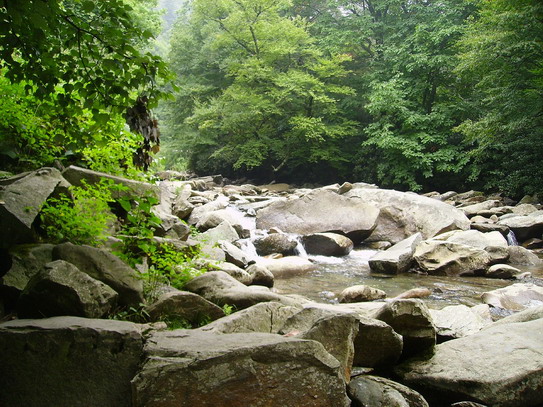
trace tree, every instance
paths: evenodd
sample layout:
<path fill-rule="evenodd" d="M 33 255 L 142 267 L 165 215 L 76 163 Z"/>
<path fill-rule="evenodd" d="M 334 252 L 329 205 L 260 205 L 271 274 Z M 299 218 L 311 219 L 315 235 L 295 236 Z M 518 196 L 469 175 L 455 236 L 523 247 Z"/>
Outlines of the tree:
<path fill-rule="evenodd" d="M 92 143 L 92 135 L 80 133 L 78 129 L 82 117 L 90 116 L 96 125 L 103 125 L 116 115 L 125 114 L 128 108 L 144 101 L 145 110 L 154 105 L 162 93 L 158 81 L 168 79 L 168 73 L 165 63 L 158 57 L 142 50 L 147 41 L 155 35 L 152 28 L 156 27 L 155 20 L 142 18 L 143 8 L 137 14 L 131 5 L 140 6 L 141 0 L 113 0 L 106 2 L 94 0 L 29 0 L 11 1 L 5 0 L 0 8 L 0 66 L 4 75 L 13 83 L 22 84 L 27 92 L 33 94 L 37 101 L 46 101 L 53 105 L 59 119 L 66 131 L 67 137 L 80 144 Z M 144 134 L 148 150 L 153 141 L 158 141 Z"/>
<path fill-rule="evenodd" d="M 209 170 L 257 170 L 261 177 L 274 178 L 318 163 L 328 168 L 335 168 L 342 165 L 343 159 L 339 151 L 346 138 L 355 131 L 355 123 L 344 118 L 338 106 L 338 99 L 353 92 L 349 87 L 337 83 L 347 73 L 341 65 L 349 58 L 344 55 L 325 57 L 314 44 L 306 29 L 306 20 L 284 17 L 284 11 L 289 2 L 266 0 L 225 0 L 211 4 L 210 0 L 195 0 L 178 23 L 172 37 L 172 64 L 181 79 L 180 85 L 181 91 L 174 106 L 179 131 L 189 128 L 194 137 L 189 140 L 194 168 Z"/>
<path fill-rule="evenodd" d="M 346 106 L 350 117 L 359 121 L 363 130 L 358 141 L 360 149 L 350 158 L 356 168 L 354 176 L 386 186 L 414 189 L 458 186 L 455 180 L 464 178 L 456 174 L 468 167 L 467 157 L 460 133 L 450 130 L 460 122 L 462 115 L 456 89 L 457 82 L 453 72 L 456 65 L 455 44 L 463 31 L 466 19 L 473 9 L 462 0 L 425 1 L 381 0 L 335 0 L 312 2 L 298 0 L 294 6 L 313 19 L 312 31 L 322 47 L 330 52 L 345 52 L 351 55 L 349 83 L 358 91 Z"/>
<path fill-rule="evenodd" d="M 477 160 L 479 175 L 484 179 L 486 188 L 495 188 L 519 197 L 527 193 L 543 193 L 543 170 L 540 163 L 543 152 L 543 4 L 537 0 L 483 0 L 478 18 L 473 20 L 461 42 L 460 64 L 457 71 L 470 91 L 466 96 L 470 109 L 469 117 L 457 128 L 479 147 L 474 154 Z"/>

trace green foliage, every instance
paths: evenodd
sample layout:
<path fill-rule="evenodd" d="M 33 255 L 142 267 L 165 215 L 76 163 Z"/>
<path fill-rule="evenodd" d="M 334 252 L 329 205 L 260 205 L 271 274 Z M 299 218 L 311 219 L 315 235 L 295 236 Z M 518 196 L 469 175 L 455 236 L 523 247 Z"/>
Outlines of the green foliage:
<path fill-rule="evenodd" d="M 82 150 L 97 144 L 99 150 L 120 136 L 126 139 L 124 130 L 118 128 L 124 116 L 132 118 L 133 114 L 128 115 L 128 109 L 144 100 L 146 109 L 155 105 L 158 99 L 166 95 L 162 84 L 171 77 L 163 60 L 149 52 L 150 40 L 159 32 L 159 17 L 157 12 L 149 9 L 156 4 L 156 0 L 116 0 L 105 2 L 94 0 L 22 0 L 5 2 L 0 8 L 0 66 L 3 75 L 14 85 L 10 90 L 2 76 L 0 90 L 11 95 L 0 102 L 0 110 L 5 115 L 0 127 L 0 153 L 4 155 L 3 166 L 10 165 L 17 170 L 52 164 L 55 159 L 79 162 Z M 143 146 L 134 157 L 147 159 L 150 142 L 158 142 L 158 132 L 151 137 L 138 127 L 135 132 L 144 137 Z M 113 168 L 111 163 L 105 167 Z"/>
<path fill-rule="evenodd" d="M 338 145 L 355 131 L 355 123 L 345 119 L 338 107 L 337 99 L 353 93 L 351 88 L 337 82 L 347 74 L 342 64 L 350 59 L 344 55 L 326 56 L 315 47 L 301 19 L 284 17 L 283 13 L 289 2 L 265 0 L 257 2 L 227 0 L 212 4 L 207 0 L 195 0 L 185 19 L 180 20 L 172 36 L 172 64 L 180 79 L 180 91 L 176 103 L 171 105 L 170 124 L 176 133 L 172 137 L 183 137 L 193 158 L 189 163 L 197 169 L 201 162 L 209 168 L 220 168 L 226 173 L 259 169 L 273 176 L 287 168 L 291 170 L 307 163 L 335 163 L 342 160 L 337 153 Z"/>
<path fill-rule="evenodd" d="M 174 246 L 167 244 L 155 244 L 148 247 L 149 251 L 147 254 L 149 263 L 149 270 L 143 274 L 146 284 L 146 297 L 149 299 L 155 299 L 160 285 L 166 284 L 178 289 L 183 289 L 184 285 L 195 277 L 206 272 L 205 268 L 198 267 L 195 263 L 200 254 L 199 250 L 196 248 L 189 247 L 184 250 L 178 250 Z"/>
<path fill-rule="evenodd" d="M 145 261 L 149 269 L 141 275 L 145 283 L 145 293 L 148 300 L 156 299 L 159 287 L 164 284 L 170 285 L 175 288 L 182 289 L 185 284 L 193 278 L 205 272 L 204 268 L 196 267 L 195 262 L 200 255 L 199 248 L 189 246 L 179 249 L 171 245 L 161 243 L 154 239 L 155 230 L 160 227 L 161 220 L 153 212 L 152 207 L 158 203 L 157 199 L 151 196 L 139 198 L 122 198 L 117 201 L 126 213 L 125 221 L 118 235 L 120 242 L 116 248 L 116 254 L 133 267 Z"/>
<path fill-rule="evenodd" d="M 126 309 L 121 309 L 123 308 L 117 310 L 109 316 L 109 319 L 124 321 L 128 321 L 141 324 L 149 322 L 149 315 L 146 309 L 145 304 L 140 303 L 138 307 L 129 307 Z"/>
<path fill-rule="evenodd" d="M 464 80 L 466 88 L 465 102 L 469 107 L 467 118 L 457 129 L 478 147 L 472 152 L 478 164 L 478 173 L 485 185 L 519 197 L 524 194 L 543 193 L 543 170 L 539 164 L 543 149 L 543 68 L 543 4 L 537 0 L 480 1 L 480 12 L 478 18 L 471 21 L 468 31 L 461 41 L 460 63 L 456 71 Z"/>
<path fill-rule="evenodd" d="M 81 187 L 73 186 L 69 188 L 70 197 L 62 193 L 58 198 L 53 197 L 48 200 L 40 212 L 41 226 L 49 240 L 58 243 L 67 241 L 76 244 L 83 244 L 97 246 L 105 241 L 116 218 L 110 211 L 109 204 L 113 202 L 111 195 L 112 184 L 104 180 L 99 184 L 92 186 L 86 184 Z"/>

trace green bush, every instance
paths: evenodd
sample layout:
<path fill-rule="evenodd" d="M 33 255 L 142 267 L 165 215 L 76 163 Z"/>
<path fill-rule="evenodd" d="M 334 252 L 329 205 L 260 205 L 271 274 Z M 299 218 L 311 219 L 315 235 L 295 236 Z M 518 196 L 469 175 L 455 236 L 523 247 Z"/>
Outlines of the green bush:
<path fill-rule="evenodd" d="M 109 234 L 109 230 L 116 219 L 108 205 L 114 201 L 111 195 L 112 183 L 104 180 L 98 184 L 94 186 L 85 184 L 81 187 L 74 186 L 69 188 L 70 196 L 64 194 L 48 199 L 40 213 L 41 225 L 49 241 L 58 243 L 67 241 L 76 244 L 84 244 L 94 246 L 98 246 L 106 240 Z"/>

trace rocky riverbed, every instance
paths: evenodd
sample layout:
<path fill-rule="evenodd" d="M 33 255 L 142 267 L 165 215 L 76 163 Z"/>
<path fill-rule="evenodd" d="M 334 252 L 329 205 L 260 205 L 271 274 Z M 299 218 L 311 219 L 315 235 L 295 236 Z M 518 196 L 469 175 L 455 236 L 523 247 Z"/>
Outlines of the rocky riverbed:
<path fill-rule="evenodd" d="M 308 406 L 475 406 L 537 406 L 543 404 L 543 291 L 538 251 L 543 245 L 543 213 L 538 202 L 514 202 L 498 195 L 486 196 L 477 192 L 416 194 L 382 189 L 360 182 L 314 188 L 293 188 L 287 185 L 226 185 L 220 176 L 185 180 L 170 173 L 162 182 L 147 184 L 71 167 L 62 172 L 49 168 L 0 181 L 2 307 L 10 320 L 0 324 L 0 388 L 0 406 Z M 156 301 L 146 304 L 149 325 L 103 319 L 117 303 L 132 307 L 144 301 L 142 282 L 135 271 L 111 254 L 109 247 L 97 248 L 68 244 L 52 245 L 35 241 L 35 221 L 46 198 L 69 186 L 97 182 L 104 177 L 125 185 L 131 194 L 155 194 L 161 201 L 153 210 L 163 221 L 157 237 L 181 249 L 198 244 L 206 255 L 202 267 L 211 270 L 188 283 L 183 291 L 169 289 Z M 212 322 L 198 329 L 166 330 L 163 323 L 152 323 L 172 315 L 191 321 L 204 316 Z M 234 305 L 237 311 L 226 317 L 222 305 Z M 188 223 L 201 231 L 195 239 L 190 237 Z"/>

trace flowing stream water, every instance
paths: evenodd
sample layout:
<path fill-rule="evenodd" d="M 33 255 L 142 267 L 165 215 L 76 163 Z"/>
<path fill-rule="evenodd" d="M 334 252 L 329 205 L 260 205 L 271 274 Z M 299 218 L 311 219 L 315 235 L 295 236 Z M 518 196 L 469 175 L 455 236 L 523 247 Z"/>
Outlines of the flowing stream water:
<path fill-rule="evenodd" d="M 457 277 L 422 275 L 411 273 L 404 273 L 397 275 L 389 275 L 377 274 L 370 272 L 368 261 L 377 251 L 357 248 L 347 256 L 340 257 L 308 256 L 318 266 L 316 270 L 304 275 L 298 275 L 287 278 L 276 278 L 275 283 L 275 291 L 282 294 L 299 294 L 318 302 L 337 303 L 337 298 L 343 289 L 353 285 L 362 284 L 386 291 L 388 299 L 412 288 L 423 287 L 428 288 L 433 294 L 424 299 L 431 308 L 439 309 L 449 305 L 464 304 L 470 306 L 481 304 L 480 298 L 482 293 L 510 285 L 516 281 L 475 277 Z M 542 269 L 525 269 L 531 272 L 534 277 L 543 278 L 543 273 Z"/>

